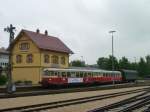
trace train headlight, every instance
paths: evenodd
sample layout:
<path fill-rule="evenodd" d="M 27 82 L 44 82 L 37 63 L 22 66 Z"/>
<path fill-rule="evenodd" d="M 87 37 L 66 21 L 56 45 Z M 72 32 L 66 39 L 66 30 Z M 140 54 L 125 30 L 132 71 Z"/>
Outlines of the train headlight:
<path fill-rule="evenodd" d="M 51 78 L 49 78 L 49 81 L 51 81 Z"/>

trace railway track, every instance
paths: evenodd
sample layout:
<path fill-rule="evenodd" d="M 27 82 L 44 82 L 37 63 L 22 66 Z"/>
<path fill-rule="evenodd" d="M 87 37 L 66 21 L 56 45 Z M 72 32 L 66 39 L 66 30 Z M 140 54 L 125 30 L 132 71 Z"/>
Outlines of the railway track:
<path fill-rule="evenodd" d="M 74 105 L 84 103 L 95 101 L 105 99 L 111 98 L 119 96 L 123 96 L 124 95 L 137 93 L 141 92 L 140 95 L 143 95 L 150 89 L 148 88 L 144 89 L 140 89 L 128 91 L 116 93 L 109 94 L 103 95 L 92 96 L 88 97 L 73 99 L 60 101 L 52 102 L 41 104 L 31 105 L 27 106 L 17 107 L 5 109 L 0 109 L 0 112 L 12 112 L 10 111 L 17 112 L 27 112 L 38 111 L 50 109 L 61 107 L 67 106 L 70 105 Z"/>
<path fill-rule="evenodd" d="M 137 110 L 141 108 L 143 109 L 139 112 L 150 112 L 150 92 L 149 90 L 141 94 L 130 98 L 116 103 L 112 104 L 99 108 L 89 111 L 90 112 L 134 112 L 135 110 L 135 112 L 139 111 Z M 149 107 L 146 106 L 149 105 Z"/>
<path fill-rule="evenodd" d="M 128 83 L 127 84 L 123 84 L 107 85 L 96 86 L 84 87 L 77 87 L 71 88 L 59 89 L 61 88 L 57 89 L 42 89 L 36 90 L 32 89 L 34 90 L 32 91 L 16 92 L 12 94 L 0 93 L 0 99 L 5 98 L 14 98 L 19 97 L 34 96 L 40 95 L 55 94 L 66 93 L 77 92 L 92 91 L 99 90 L 114 89 L 122 88 L 133 87 L 138 87 L 143 86 L 145 85 L 140 85 Z M 31 91 L 31 86 L 30 89 Z M 24 88 L 23 90 L 25 90 Z"/>

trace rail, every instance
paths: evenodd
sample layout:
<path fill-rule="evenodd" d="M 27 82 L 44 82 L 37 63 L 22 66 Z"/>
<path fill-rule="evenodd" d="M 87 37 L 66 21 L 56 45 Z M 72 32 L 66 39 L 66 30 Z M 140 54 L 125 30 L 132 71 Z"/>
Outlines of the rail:
<path fill-rule="evenodd" d="M 121 96 L 128 94 L 139 93 L 139 92 L 148 91 L 149 89 L 150 88 L 146 88 L 144 89 L 140 89 L 128 91 L 116 93 L 101 95 L 87 97 L 74 99 L 59 101 L 46 103 L 33 105 L 18 107 L 11 108 L 5 109 L 0 109 L 0 112 L 8 112 L 15 111 L 24 112 L 39 111 L 43 110 L 56 108 L 61 107 L 67 106 L 70 105 L 74 105 L 84 103 L 95 101 L 105 99 L 114 97 Z"/>

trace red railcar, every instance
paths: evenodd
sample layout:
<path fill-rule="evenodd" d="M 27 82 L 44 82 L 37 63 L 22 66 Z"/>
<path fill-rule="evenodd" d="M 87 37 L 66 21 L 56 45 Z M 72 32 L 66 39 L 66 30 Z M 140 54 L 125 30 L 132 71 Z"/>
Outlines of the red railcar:
<path fill-rule="evenodd" d="M 100 83 L 115 82 L 121 82 L 122 80 L 122 76 L 120 71 L 113 71 L 99 70 L 95 70 L 79 69 L 66 69 L 50 68 L 46 68 L 43 70 L 42 81 L 42 85 L 43 87 L 47 87 L 53 85 L 62 85 L 79 84 L 85 84 Z"/>

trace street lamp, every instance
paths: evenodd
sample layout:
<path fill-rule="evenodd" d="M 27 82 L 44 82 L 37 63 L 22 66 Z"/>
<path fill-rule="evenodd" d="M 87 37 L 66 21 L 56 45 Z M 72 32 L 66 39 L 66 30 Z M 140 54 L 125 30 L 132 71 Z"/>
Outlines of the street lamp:
<path fill-rule="evenodd" d="M 12 43 L 14 39 L 14 33 L 15 35 L 14 30 L 17 28 L 13 27 L 13 26 L 11 23 L 9 27 L 8 25 L 5 29 L 4 27 L 4 31 L 9 33 L 9 59 L 8 72 L 7 77 L 8 75 L 8 79 L 7 92 L 9 93 L 13 93 L 11 92 L 15 91 L 15 87 L 13 83 L 12 82 L 12 66 L 11 57 L 12 53 L 11 55 L 11 49 L 10 51 Z"/>
<path fill-rule="evenodd" d="M 113 33 L 117 32 L 115 31 L 109 31 L 109 32 L 112 36 L 112 72 L 114 69 L 114 46 L 113 37 Z"/>
<path fill-rule="evenodd" d="M 114 71 L 114 46 L 113 43 L 114 45 L 113 38 L 113 33 L 117 32 L 115 31 L 109 31 L 109 32 L 112 36 L 112 71 Z M 115 84 L 114 75 L 113 77 L 113 86 Z"/>

